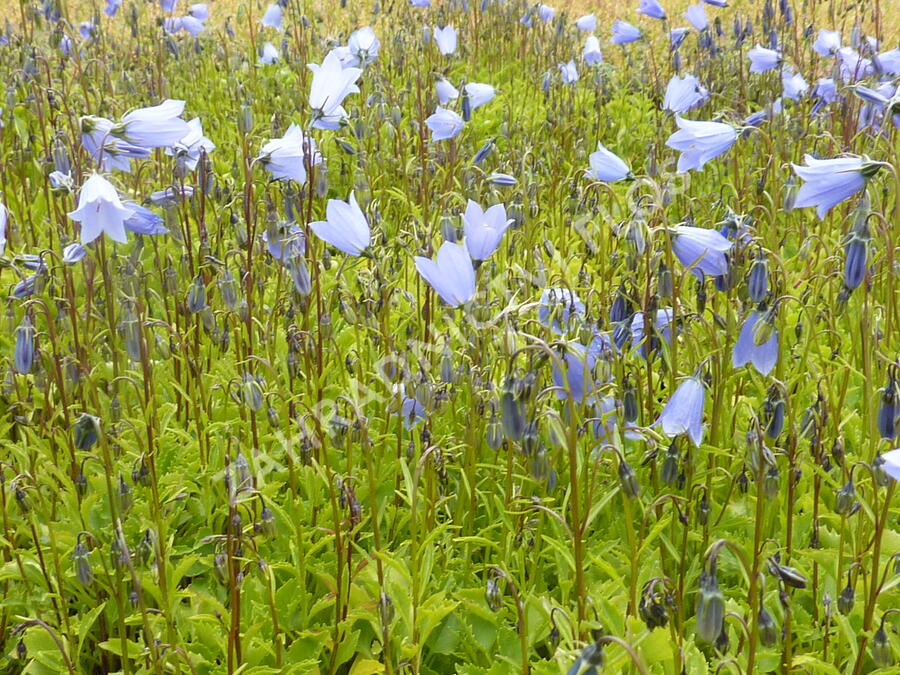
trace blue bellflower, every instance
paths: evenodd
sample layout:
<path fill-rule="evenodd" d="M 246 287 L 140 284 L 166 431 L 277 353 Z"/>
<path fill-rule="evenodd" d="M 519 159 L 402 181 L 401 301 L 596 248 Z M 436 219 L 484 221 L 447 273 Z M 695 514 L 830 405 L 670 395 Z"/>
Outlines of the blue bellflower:
<path fill-rule="evenodd" d="M 667 403 L 655 424 L 661 426 L 664 434 L 670 437 L 674 437 L 683 433 L 687 433 L 697 448 L 701 444 L 703 436 L 702 420 L 705 394 L 705 386 L 698 375 L 694 375 L 682 381 Z"/>
<path fill-rule="evenodd" d="M 733 247 L 733 242 L 728 240 L 716 230 L 689 226 L 680 225 L 672 229 L 672 250 L 681 263 L 697 276 L 702 279 L 704 275 L 715 277 L 727 274 L 728 270 L 728 259 L 726 254 Z"/>
<path fill-rule="evenodd" d="M 773 326 L 769 327 L 765 325 L 770 319 L 767 312 L 756 310 L 751 313 L 743 324 L 737 341 L 734 346 L 732 354 L 732 364 L 736 369 L 751 362 L 758 372 L 764 376 L 769 374 L 776 364 L 779 356 L 778 336 Z M 762 344 L 756 344 L 760 339 Z"/>
<path fill-rule="evenodd" d="M 610 41 L 614 44 L 625 44 L 637 41 L 641 38 L 641 33 L 639 29 L 631 24 L 616 18 L 612 26 L 612 36 Z"/>
<path fill-rule="evenodd" d="M 438 252 L 435 260 L 419 256 L 415 256 L 415 264 L 418 271 L 423 278 L 438 294 L 445 303 L 452 307 L 456 307 L 469 301 L 474 296 L 476 288 L 476 279 L 473 265 L 465 244 L 461 245 L 451 242 L 444 242 Z"/>
<path fill-rule="evenodd" d="M 666 20 L 666 13 L 664 9 L 657 0 L 640 0 L 637 12 L 651 18 L 662 20 Z"/>
<path fill-rule="evenodd" d="M 662 108 L 674 113 L 682 114 L 705 103 L 709 97 L 709 91 L 702 86 L 698 78 L 691 74 L 687 74 L 682 77 L 674 74 L 667 85 Z"/>
<path fill-rule="evenodd" d="M 95 173 L 85 181 L 79 194 L 78 208 L 68 214 L 69 218 L 80 223 L 82 246 L 90 243 L 105 233 L 114 241 L 121 243 L 128 242 L 123 222 L 135 212 L 123 205 L 113 185 L 101 175 Z"/>
<path fill-rule="evenodd" d="M 565 288 L 554 287 L 544 289 L 539 300 L 538 319 L 541 324 L 556 333 L 562 335 L 572 328 L 578 325 L 578 318 L 584 315 L 586 310 L 585 306 L 576 293 Z"/>
<path fill-rule="evenodd" d="M 433 37 L 440 53 L 445 56 L 451 55 L 456 51 L 458 42 L 457 33 L 453 26 L 448 25 L 441 28 L 434 28 L 433 33 Z"/>
<path fill-rule="evenodd" d="M 794 207 L 799 208 L 816 206 L 818 218 L 823 219 L 831 208 L 865 188 L 866 178 L 863 172 L 865 164 L 861 157 L 840 157 L 832 159 L 817 159 L 807 154 L 804 158 L 806 166 L 792 164 L 794 171 L 804 182 L 798 191 Z"/>
<path fill-rule="evenodd" d="M 592 35 L 586 38 L 582 54 L 582 58 L 585 63 L 592 66 L 602 63 L 603 59 L 602 53 L 599 40 L 596 36 Z"/>
<path fill-rule="evenodd" d="M 597 180 L 607 182 L 614 182 L 628 178 L 632 176 L 630 169 L 625 162 L 598 142 L 598 149 L 589 156 L 590 168 L 586 173 L 588 177 Z"/>
<path fill-rule="evenodd" d="M 322 64 L 307 64 L 313 75 L 308 103 L 313 113 L 312 128 L 335 130 L 339 128 L 341 122 L 347 115 L 341 104 L 349 94 L 360 92 L 356 82 L 362 73 L 360 68 L 342 66 L 339 55 L 333 49 L 324 59 Z"/>
<path fill-rule="evenodd" d="M 321 239 L 343 252 L 353 256 L 359 256 L 370 244 L 370 228 L 367 221 L 352 192 L 348 202 L 329 198 L 326 208 L 326 220 L 310 223 L 310 228 Z"/>
<path fill-rule="evenodd" d="M 460 115 L 453 111 L 442 107 L 437 107 L 435 113 L 428 117 L 425 121 L 426 126 L 432 131 L 432 141 L 439 141 L 451 139 L 457 136 L 462 130 L 464 126 L 464 121 Z"/>
<path fill-rule="evenodd" d="M 698 2 L 698 4 L 689 6 L 682 16 L 698 31 L 703 31 L 709 26 L 708 21 L 702 4 Z"/>
<path fill-rule="evenodd" d="M 692 170 L 699 170 L 708 162 L 729 150 L 737 138 L 737 130 L 729 124 L 711 121 L 690 121 L 676 115 L 675 117 L 679 130 L 672 134 L 666 142 L 667 146 L 681 152 L 676 170 L 680 173 Z"/>
<path fill-rule="evenodd" d="M 597 19 L 595 14 L 591 13 L 583 16 L 575 20 L 575 24 L 578 30 L 585 32 L 592 32 L 596 30 L 597 26 Z"/>
<path fill-rule="evenodd" d="M 781 62 L 781 55 L 776 50 L 765 48 L 758 43 L 747 53 L 751 63 L 749 70 L 750 73 L 764 73 L 777 67 Z"/>
<path fill-rule="evenodd" d="M 465 211 L 462 217 L 465 236 L 466 246 L 472 260 L 483 261 L 490 257 L 498 247 L 508 227 L 513 223 L 513 219 L 507 219 L 505 206 L 501 204 L 496 204 L 485 210 L 473 200 L 469 200 Z"/>

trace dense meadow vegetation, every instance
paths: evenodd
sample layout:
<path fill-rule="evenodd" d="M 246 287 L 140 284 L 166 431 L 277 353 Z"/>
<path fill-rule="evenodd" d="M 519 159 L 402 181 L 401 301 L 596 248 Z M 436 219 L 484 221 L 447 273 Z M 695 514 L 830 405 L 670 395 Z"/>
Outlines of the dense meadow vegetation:
<path fill-rule="evenodd" d="M 347 1 L 7 0 L 0 42 L 0 276 L 5 300 L 0 396 L 0 673 L 538 673 L 897 673 L 900 619 L 900 442 L 900 63 L 898 7 L 890 1 L 646 0 L 555 8 L 513 0 Z"/>

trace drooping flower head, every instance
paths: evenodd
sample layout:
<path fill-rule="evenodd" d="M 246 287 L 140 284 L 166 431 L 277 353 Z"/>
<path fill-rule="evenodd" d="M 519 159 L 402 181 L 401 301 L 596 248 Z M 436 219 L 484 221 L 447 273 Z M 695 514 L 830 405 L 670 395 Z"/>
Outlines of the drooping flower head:
<path fill-rule="evenodd" d="M 683 380 L 670 398 L 655 424 L 661 426 L 663 433 L 670 437 L 674 437 L 683 433 L 687 433 L 697 448 L 701 444 L 703 436 L 703 429 L 702 420 L 705 395 L 705 387 L 699 376 L 695 374 Z"/>
<path fill-rule="evenodd" d="M 700 169 L 708 162 L 729 150 L 737 138 L 737 130 L 732 126 L 726 123 L 711 121 L 691 121 L 676 115 L 675 117 L 679 130 L 672 134 L 666 142 L 667 146 L 681 152 L 678 162 L 677 169 L 679 173 Z"/>
<path fill-rule="evenodd" d="M 464 119 L 454 111 L 441 107 L 437 107 L 435 112 L 424 121 L 432 133 L 432 141 L 438 141 L 451 139 L 458 135 L 462 130 L 464 125 Z"/>
<path fill-rule="evenodd" d="M 817 37 L 812 47 L 814 51 L 824 57 L 832 57 L 836 56 L 838 51 L 841 47 L 841 36 L 839 31 L 834 31 L 825 29 L 821 29 L 818 33 Z"/>
<path fill-rule="evenodd" d="M 666 13 L 664 9 L 658 1 L 659 0 L 640 0 L 637 12 L 651 18 L 662 20 L 666 19 Z"/>
<path fill-rule="evenodd" d="M 320 238 L 343 252 L 353 256 L 359 256 L 370 244 L 370 229 L 364 214 L 358 204 L 352 191 L 348 202 L 334 199 L 329 199 L 326 208 L 326 220 L 310 223 L 310 228 Z"/>
<path fill-rule="evenodd" d="M 735 245 L 716 230 L 683 225 L 679 225 L 672 229 L 672 250 L 681 263 L 701 279 L 706 275 L 714 277 L 728 274 L 728 262 L 727 253 Z"/>
<path fill-rule="evenodd" d="M 452 307 L 456 307 L 469 301 L 475 295 L 476 281 L 474 268 L 465 244 L 460 245 L 446 240 L 439 249 L 435 260 L 419 256 L 415 256 L 415 264 L 418 271 L 423 278 L 438 294 L 445 303 Z"/>
<path fill-rule="evenodd" d="M 597 19 L 595 14 L 591 13 L 580 17 L 576 19 L 575 24 L 578 30 L 585 32 L 593 32 L 597 26 Z"/>
<path fill-rule="evenodd" d="M 450 25 L 445 25 L 447 26 L 434 28 L 433 33 L 433 37 L 440 53 L 445 56 L 451 55 L 457 50 L 457 33 L 454 27 Z"/>
<path fill-rule="evenodd" d="M 263 146 L 257 159 L 272 175 L 273 179 L 278 180 L 292 179 L 301 184 L 306 183 L 307 173 L 306 167 L 309 163 L 314 166 L 319 164 L 324 160 L 317 150 L 313 139 L 304 135 L 301 128 L 292 123 L 282 138 L 271 140 Z"/>
<path fill-rule="evenodd" d="M 641 33 L 639 29 L 631 24 L 622 20 L 616 19 L 612 26 L 612 36 L 610 41 L 614 44 L 627 44 L 641 39 Z"/>
<path fill-rule="evenodd" d="M 85 181 L 79 194 L 78 208 L 68 214 L 69 218 L 80 223 L 82 246 L 92 242 L 104 233 L 116 242 L 127 243 L 124 221 L 133 215 L 134 211 L 123 205 L 116 190 L 111 183 L 99 174 L 95 173 Z"/>
<path fill-rule="evenodd" d="M 781 62 L 781 56 L 777 50 L 765 48 L 758 43 L 747 53 L 751 63 L 749 70 L 752 73 L 764 73 L 777 67 Z"/>
<path fill-rule="evenodd" d="M 687 74 L 680 78 L 677 74 L 672 76 L 667 86 L 663 103 L 663 108 L 674 113 L 682 114 L 705 103 L 709 97 L 709 92 L 693 74 Z"/>
<path fill-rule="evenodd" d="M 353 59 L 350 65 L 357 67 L 363 67 L 373 62 L 377 56 L 380 46 L 380 42 L 371 27 L 367 26 L 357 30 L 351 34 L 347 45 Z"/>
<path fill-rule="evenodd" d="M 603 58 L 599 40 L 596 36 L 592 35 L 586 38 L 582 53 L 582 57 L 585 63 L 589 65 L 597 65 L 603 62 Z"/>
<path fill-rule="evenodd" d="M 173 146 L 190 132 L 190 127 L 181 117 L 185 107 L 185 101 L 168 99 L 161 104 L 132 111 L 124 116 L 121 121 L 109 130 L 109 134 L 129 144 L 144 148 L 164 148 Z"/>
<path fill-rule="evenodd" d="M 590 163 L 590 169 L 586 172 L 588 176 L 593 179 L 606 182 L 615 182 L 632 176 L 631 172 L 627 164 L 620 158 L 598 142 L 598 147 L 596 151 L 590 155 L 589 159 Z"/>
<path fill-rule="evenodd" d="M 696 5 L 689 6 L 682 16 L 698 31 L 704 31 L 708 26 L 708 20 L 706 16 L 703 4 L 698 2 Z"/>
<path fill-rule="evenodd" d="M 459 98 L 459 92 L 449 81 L 442 77 L 437 80 L 435 87 L 437 97 L 440 105 L 444 106 L 452 100 Z"/>
<path fill-rule="evenodd" d="M 259 65 L 273 65 L 277 63 L 280 58 L 280 51 L 270 42 L 266 42 L 262 47 L 258 61 Z"/>
<path fill-rule="evenodd" d="M 175 157 L 179 167 L 183 173 L 187 173 L 195 169 L 199 161 L 202 152 L 210 153 L 217 147 L 203 133 L 201 119 L 197 117 L 187 122 L 190 132 L 171 147 L 166 149 L 166 154 Z"/>
<path fill-rule="evenodd" d="M 577 67 L 573 59 L 566 63 L 559 63 L 558 65 L 563 83 L 568 85 L 575 84 L 579 78 Z"/>
<path fill-rule="evenodd" d="M 871 177 L 878 169 L 880 164 L 864 161 L 864 158 L 850 156 L 831 159 L 817 159 L 809 155 L 804 155 L 805 166 L 792 164 L 793 170 L 805 182 L 798 191 L 794 207 L 799 208 L 816 206 L 818 218 L 823 219 L 831 208 L 865 188 L 867 178 Z"/>
<path fill-rule="evenodd" d="M 752 362 L 755 369 L 762 375 L 768 375 L 777 363 L 779 352 L 777 332 L 773 324 L 773 316 L 767 311 L 753 310 L 743 324 L 738 339 L 734 346 L 732 354 L 732 364 L 736 369 Z"/>
<path fill-rule="evenodd" d="M 483 261 L 490 257 L 498 247 L 507 229 L 514 221 L 506 217 L 506 210 L 504 204 L 496 204 L 485 210 L 477 203 L 470 199 L 467 204 L 467 208 L 462 217 L 463 222 L 466 246 L 472 259 L 478 261 Z"/>
<path fill-rule="evenodd" d="M 279 3 L 273 3 L 268 6 L 260 20 L 260 24 L 264 27 L 272 28 L 278 31 L 282 30 L 283 9 Z"/>

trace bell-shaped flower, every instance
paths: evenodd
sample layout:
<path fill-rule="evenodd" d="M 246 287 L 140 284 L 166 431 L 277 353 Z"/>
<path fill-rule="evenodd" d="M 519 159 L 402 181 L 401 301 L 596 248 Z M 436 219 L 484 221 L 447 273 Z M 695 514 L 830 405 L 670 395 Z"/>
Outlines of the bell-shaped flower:
<path fill-rule="evenodd" d="M 561 335 L 579 325 L 579 318 L 583 316 L 586 310 L 585 306 L 576 293 L 566 288 L 555 287 L 543 289 L 538 306 L 538 319 L 541 324 L 556 333 Z"/>
<path fill-rule="evenodd" d="M 769 374 L 776 364 L 779 356 L 778 336 L 774 326 L 768 325 L 771 320 L 769 312 L 753 310 L 743 324 L 737 341 L 734 346 L 732 354 L 732 364 L 736 369 L 751 362 L 758 372 L 764 376 Z"/>
<path fill-rule="evenodd" d="M 373 62 L 378 54 L 380 46 L 380 42 L 371 27 L 366 26 L 352 33 L 348 41 L 348 47 L 355 60 L 351 65 L 354 66 L 364 66 Z"/>
<path fill-rule="evenodd" d="M 260 154 L 257 159 L 272 175 L 274 180 L 282 180 L 291 179 L 301 184 L 306 182 L 307 174 L 306 167 L 308 163 L 314 166 L 319 164 L 324 160 L 317 150 L 313 138 L 304 136 L 301 128 L 292 123 L 282 138 L 271 140 L 261 148 Z"/>
<path fill-rule="evenodd" d="M 544 23 L 548 23 L 555 17 L 556 13 L 556 9 L 545 4 L 539 4 L 537 8 L 537 15 Z"/>
<path fill-rule="evenodd" d="M 690 32 L 690 29 L 686 27 L 678 27 L 670 30 L 669 37 L 670 49 L 674 51 L 680 47 Z"/>
<path fill-rule="evenodd" d="M 815 103 L 811 112 L 815 114 L 823 107 L 835 101 L 837 97 L 837 90 L 833 78 L 820 78 L 813 90 L 812 97 Z"/>
<path fill-rule="evenodd" d="M 869 76 L 874 73 L 874 68 L 870 59 L 863 57 L 854 49 L 850 47 L 842 47 L 837 51 L 837 55 L 841 77 L 844 82 L 856 82 Z"/>
<path fill-rule="evenodd" d="M 508 227 L 513 223 L 513 219 L 507 219 L 505 206 L 501 204 L 496 204 L 485 210 L 473 200 L 469 200 L 465 211 L 462 217 L 463 222 L 466 246 L 472 259 L 478 261 L 483 261 L 490 257 L 498 247 Z"/>
<path fill-rule="evenodd" d="M 641 33 L 639 29 L 631 24 L 622 20 L 616 19 L 612 26 L 612 36 L 610 41 L 614 44 L 627 44 L 641 39 Z"/>
<path fill-rule="evenodd" d="M 262 239 L 270 256 L 284 266 L 289 266 L 292 261 L 304 255 L 306 250 L 306 242 L 304 233 L 300 226 L 294 223 L 275 223 L 270 225 L 262 235 Z"/>
<path fill-rule="evenodd" d="M 205 29 L 205 25 L 203 21 L 190 15 L 187 15 L 181 18 L 181 27 L 193 37 L 198 37 Z"/>
<path fill-rule="evenodd" d="M 430 0 L 409 0 L 409 4 L 414 7 L 421 8 L 426 8 L 430 7 Z"/>
<path fill-rule="evenodd" d="M 445 25 L 447 26 L 434 28 L 433 33 L 433 37 L 440 53 L 445 56 L 451 55 L 457 50 L 457 31 L 450 25 Z"/>
<path fill-rule="evenodd" d="M 166 17 L 163 21 L 163 29 L 167 34 L 174 35 L 180 32 L 183 27 L 183 21 L 181 17 Z"/>
<path fill-rule="evenodd" d="M 494 87 L 488 84 L 478 83 L 467 83 L 463 88 L 469 100 L 469 105 L 471 111 L 492 101 L 496 95 L 496 91 Z"/>
<path fill-rule="evenodd" d="M 321 239 L 343 252 L 353 256 L 359 256 L 370 244 L 370 228 L 364 214 L 358 204 L 352 191 L 348 202 L 332 199 L 328 200 L 326 208 L 326 221 L 310 222 L 310 228 Z"/>
<path fill-rule="evenodd" d="M 645 339 L 646 335 L 646 330 L 644 312 L 637 312 L 632 316 L 629 328 L 632 349 L 639 349 L 642 356 L 646 357 L 647 347 Z M 671 308 L 657 309 L 651 325 L 651 329 L 661 336 L 668 343 L 671 339 L 671 326 L 674 314 Z M 621 348 L 621 344 L 617 344 L 617 347 Z"/>
<path fill-rule="evenodd" d="M 464 125 L 463 118 L 454 111 L 441 107 L 437 107 L 435 113 L 428 117 L 425 121 L 426 126 L 432 131 L 432 141 L 438 141 L 451 139 L 457 136 L 461 131 Z"/>
<path fill-rule="evenodd" d="M 632 176 L 631 172 L 627 164 L 620 158 L 598 142 L 597 150 L 589 156 L 590 168 L 586 173 L 589 178 L 596 180 L 607 182 L 614 182 L 628 178 Z"/>
<path fill-rule="evenodd" d="M 147 236 L 157 236 L 168 234 L 169 230 L 164 225 L 163 218 L 151 210 L 134 202 L 128 201 L 124 202 L 125 207 L 132 210 L 133 214 L 125 220 L 123 224 L 125 229 L 136 234 Z"/>
<path fill-rule="evenodd" d="M 677 74 L 672 76 L 667 86 L 663 103 L 663 108 L 674 113 L 682 114 L 705 103 L 709 97 L 709 92 L 693 74 L 687 74 L 680 78 Z"/>
<path fill-rule="evenodd" d="M 577 67 L 573 59 L 566 63 L 557 64 L 560 71 L 563 83 L 571 85 L 576 83 L 579 78 Z"/>
<path fill-rule="evenodd" d="M 98 164 L 101 170 L 108 171 L 115 169 L 130 172 L 131 159 L 149 157 L 150 149 L 133 145 L 111 135 L 114 125 L 109 119 L 91 116 L 85 116 L 80 119 L 82 145 Z"/>
<path fill-rule="evenodd" d="M 201 21 L 204 21 L 209 18 L 209 9 L 207 3 L 198 3 L 190 6 L 188 12 L 189 15 Z"/>
<path fill-rule="evenodd" d="M 815 52 L 824 57 L 833 57 L 837 55 L 838 51 L 841 47 L 841 36 L 839 31 L 834 31 L 825 29 L 821 29 L 818 33 L 817 37 L 812 47 Z"/>
<path fill-rule="evenodd" d="M 817 159 L 808 154 L 804 156 L 805 166 L 792 164 L 793 170 L 804 182 L 798 191 L 794 205 L 797 208 L 816 206 L 818 218 L 823 219 L 830 209 L 863 189 L 866 183 L 866 173 L 870 173 L 872 169 L 877 169 L 877 165 L 867 164 L 859 157 L 840 157 L 832 159 Z"/>
<path fill-rule="evenodd" d="M 419 256 L 415 256 L 415 264 L 418 271 L 423 278 L 438 294 L 445 303 L 452 307 L 456 307 L 471 300 L 475 293 L 476 287 L 476 281 L 474 268 L 465 244 L 460 245 L 446 240 L 439 249 L 435 260 Z"/>
<path fill-rule="evenodd" d="M 104 9 L 104 13 L 109 17 L 114 17 L 117 13 L 122 4 L 122 0 L 106 0 L 106 5 Z"/>
<path fill-rule="evenodd" d="M 592 66 L 602 63 L 603 59 L 602 53 L 599 40 L 596 36 L 592 35 L 586 38 L 582 53 L 582 57 L 585 63 Z"/>
<path fill-rule="evenodd" d="M 758 43 L 747 53 L 751 63 L 749 70 L 750 73 L 763 73 L 773 69 L 779 66 L 782 59 L 780 53 L 773 49 L 765 48 Z"/>
<path fill-rule="evenodd" d="M 900 449 L 894 449 L 880 455 L 881 461 L 879 465 L 882 471 L 883 471 L 895 481 L 900 481 Z"/>
<path fill-rule="evenodd" d="M 680 225 L 672 228 L 672 250 L 681 263 L 701 279 L 706 275 L 714 277 L 726 275 L 728 271 L 728 260 L 727 255 L 734 243 L 726 238 L 718 230 Z"/>
<path fill-rule="evenodd" d="M 662 20 L 666 20 L 666 13 L 664 9 L 658 1 L 659 0 L 640 0 L 637 12 L 651 18 Z"/>
<path fill-rule="evenodd" d="M 555 393 L 558 399 L 562 400 L 568 398 L 579 404 L 592 395 L 596 387 L 593 375 L 593 371 L 596 360 L 596 356 L 583 345 L 578 343 L 568 343 L 561 354 L 554 360 L 552 370 L 552 382 L 558 388 Z"/>
<path fill-rule="evenodd" d="M 115 188 L 103 176 L 95 173 L 83 183 L 79 196 L 78 208 L 68 214 L 69 218 L 80 223 L 82 246 L 92 242 L 104 233 L 113 240 L 122 243 L 128 242 L 123 222 L 135 212 L 123 205 Z"/>
<path fill-rule="evenodd" d="M 96 24 L 92 21 L 82 21 L 78 26 L 78 31 L 81 38 L 85 41 L 90 40 L 93 36 L 97 28 Z"/>
<path fill-rule="evenodd" d="M 591 13 L 580 17 L 574 21 L 578 30 L 585 32 L 592 32 L 596 30 L 597 26 L 597 19 L 595 14 Z"/>
<path fill-rule="evenodd" d="M 435 87 L 437 97 L 440 105 L 445 106 L 449 102 L 458 98 L 459 96 L 459 92 L 449 81 L 442 77 L 437 80 Z"/>
<path fill-rule="evenodd" d="M 179 0 L 159 0 L 159 4 L 162 11 L 170 13 L 174 12 L 178 4 Z"/>
<path fill-rule="evenodd" d="M 168 99 L 159 105 L 138 109 L 125 115 L 119 123 L 113 126 L 109 134 L 135 146 L 146 148 L 163 148 L 173 146 L 190 132 L 190 126 L 181 118 L 186 102 L 179 100 Z"/>
<path fill-rule="evenodd" d="M 332 50 L 325 58 L 322 64 L 308 64 L 308 68 L 312 71 L 313 77 L 310 89 L 309 105 L 313 112 L 313 128 L 334 130 L 339 128 L 341 122 L 347 115 L 341 104 L 348 94 L 360 92 L 356 82 L 362 73 L 361 69 L 353 67 L 342 67 L 339 55 Z"/>
<path fill-rule="evenodd" d="M 694 375 L 683 380 L 670 398 L 655 424 L 661 426 L 664 434 L 670 437 L 674 437 L 683 433 L 687 433 L 697 448 L 701 444 L 703 436 L 702 420 L 705 395 L 705 386 L 698 375 Z"/>
<path fill-rule="evenodd" d="M 262 47 L 258 61 L 259 65 L 274 65 L 280 60 L 280 52 L 277 47 L 270 42 L 266 42 Z"/>
<path fill-rule="evenodd" d="M 873 60 L 873 66 L 878 72 L 895 76 L 900 75 L 900 48 L 896 48 L 877 54 Z"/>
<path fill-rule="evenodd" d="M 269 5 L 265 11 L 260 21 L 262 26 L 272 28 L 278 31 L 282 31 L 282 26 L 283 10 L 280 4 L 276 2 Z"/>
<path fill-rule="evenodd" d="M 692 170 L 699 170 L 708 162 L 729 150 L 737 138 L 737 130 L 729 124 L 711 121 L 694 121 L 683 119 L 678 115 L 675 117 L 679 130 L 672 134 L 666 142 L 667 146 L 681 152 L 676 169 L 680 173 Z"/>
<path fill-rule="evenodd" d="M 704 31 L 708 26 L 708 20 L 706 16 L 703 4 L 698 2 L 698 4 L 689 6 L 682 16 L 698 31 Z"/>
<path fill-rule="evenodd" d="M 179 167 L 183 173 L 188 173 L 196 168 L 202 152 L 210 153 L 217 147 L 203 133 L 201 119 L 198 117 L 188 121 L 189 133 L 171 147 L 165 150 L 166 154 L 175 157 Z"/>
<path fill-rule="evenodd" d="M 809 88 L 808 84 L 801 74 L 793 72 L 789 67 L 785 67 L 782 72 L 783 94 L 784 98 L 796 101 L 801 99 L 807 92 Z"/>

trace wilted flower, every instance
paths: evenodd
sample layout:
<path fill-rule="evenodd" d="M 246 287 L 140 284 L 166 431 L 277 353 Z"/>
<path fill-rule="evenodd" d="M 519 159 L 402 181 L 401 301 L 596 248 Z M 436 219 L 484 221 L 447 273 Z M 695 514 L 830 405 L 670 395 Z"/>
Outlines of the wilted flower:
<path fill-rule="evenodd" d="M 328 200 L 326 208 L 326 221 L 310 222 L 310 228 L 321 239 L 342 251 L 353 256 L 359 256 L 370 244 L 370 229 L 367 221 L 352 192 L 348 202 L 332 199 Z"/>
<path fill-rule="evenodd" d="M 454 111 L 441 107 L 437 107 L 435 113 L 428 117 L 425 121 L 426 126 L 432 131 L 432 141 L 438 141 L 452 139 L 462 131 L 464 124 L 463 118 Z"/>
<path fill-rule="evenodd" d="M 832 207 L 860 191 L 865 187 L 866 181 L 880 166 L 866 161 L 862 158 L 849 156 L 830 159 L 817 159 L 808 154 L 803 157 L 807 166 L 792 164 L 795 173 L 806 182 L 799 189 L 794 206 L 798 208 L 813 206 L 817 207 L 817 214 L 822 220 Z"/>
<path fill-rule="evenodd" d="M 681 263 L 701 279 L 704 274 L 713 277 L 725 275 L 728 271 L 728 259 L 726 254 L 734 244 L 716 230 L 682 225 L 678 225 L 672 229 L 672 250 Z"/>
<path fill-rule="evenodd" d="M 600 143 L 598 142 L 597 150 L 589 156 L 590 168 L 585 174 L 591 179 L 607 182 L 614 182 L 632 177 L 631 171 L 622 159 L 607 149 Z"/>
<path fill-rule="evenodd" d="M 469 199 L 465 213 L 462 217 L 466 243 L 470 256 L 473 260 L 482 261 L 490 257 L 499 245 L 506 230 L 512 224 L 513 220 L 506 217 L 506 210 L 504 204 L 496 204 L 485 210 L 475 202 Z"/>
<path fill-rule="evenodd" d="M 729 150 L 737 138 L 737 130 L 731 125 L 719 122 L 709 121 L 690 121 L 676 115 L 675 120 L 680 130 L 673 133 L 666 142 L 667 146 L 681 152 L 678 162 L 677 169 L 679 173 L 701 169 L 708 162 Z"/>
<path fill-rule="evenodd" d="M 105 232 L 113 240 L 122 243 L 128 242 L 123 222 L 134 214 L 134 210 L 124 207 L 113 185 L 100 175 L 95 173 L 83 184 L 80 192 L 78 208 L 68 214 L 71 219 L 81 224 L 81 243 L 85 245 L 93 241 Z"/>
<path fill-rule="evenodd" d="M 610 41 L 614 44 L 627 44 L 639 40 L 641 36 L 640 30 L 631 24 L 616 18 L 612 26 L 612 36 Z"/>
<path fill-rule="evenodd" d="M 450 242 L 444 242 L 437 254 L 436 261 L 420 256 L 415 257 L 415 264 L 418 271 L 423 278 L 449 306 L 456 307 L 470 300 L 474 295 L 476 287 L 475 273 L 470 256 L 465 246 Z"/>
<path fill-rule="evenodd" d="M 655 424 L 661 426 L 664 433 L 669 437 L 673 437 L 682 433 L 687 433 L 698 448 L 703 438 L 702 418 L 705 394 L 704 385 L 699 376 L 695 374 L 683 380 L 671 397 L 657 420 Z"/>
<path fill-rule="evenodd" d="M 457 31 L 450 25 L 445 25 L 447 26 L 434 28 L 433 33 L 433 37 L 440 53 L 445 56 L 453 54 L 457 48 Z"/>

